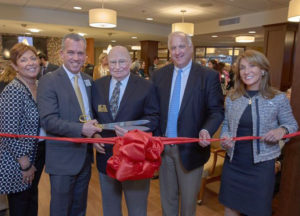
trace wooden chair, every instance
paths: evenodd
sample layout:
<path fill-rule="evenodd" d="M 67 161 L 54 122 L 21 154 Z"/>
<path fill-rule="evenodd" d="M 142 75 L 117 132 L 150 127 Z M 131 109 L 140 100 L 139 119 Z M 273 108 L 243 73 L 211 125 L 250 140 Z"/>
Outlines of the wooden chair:
<path fill-rule="evenodd" d="M 215 142 L 211 143 L 211 153 L 210 157 L 208 161 L 204 166 L 202 176 L 200 191 L 198 195 L 198 199 L 197 203 L 200 205 L 202 204 L 205 190 L 207 184 L 218 181 L 220 181 L 221 177 L 222 169 L 225 157 L 226 151 L 221 148 L 220 146 L 220 142 Z M 220 127 L 216 133 L 215 132 L 214 138 L 219 138 L 220 136 Z"/>

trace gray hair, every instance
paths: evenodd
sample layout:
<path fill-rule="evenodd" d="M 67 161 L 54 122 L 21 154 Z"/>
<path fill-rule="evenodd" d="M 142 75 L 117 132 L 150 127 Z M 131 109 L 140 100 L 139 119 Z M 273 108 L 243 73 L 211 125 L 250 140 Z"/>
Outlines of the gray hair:
<path fill-rule="evenodd" d="M 76 41 L 83 41 L 84 45 L 84 49 L 86 49 L 86 39 L 80 35 L 75 33 L 68 33 L 70 34 L 66 34 L 62 39 L 61 49 L 64 50 L 65 48 L 65 42 L 68 38 L 69 39 Z"/>
<path fill-rule="evenodd" d="M 171 32 L 168 36 L 168 48 L 170 51 L 171 45 L 171 41 L 173 38 L 174 37 L 181 37 L 185 38 L 186 41 L 188 46 L 191 47 L 193 47 L 193 45 L 191 37 L 187 34 L 183 33 L 185 32 L 175 31 L 177 32 Z"/>
<path fill-rule="evenodd" d="M 141 65 L 139 61 L 137 60 L 135 61 L 131 64 L 130 71 L 136 72 L 140 69 Z"/>

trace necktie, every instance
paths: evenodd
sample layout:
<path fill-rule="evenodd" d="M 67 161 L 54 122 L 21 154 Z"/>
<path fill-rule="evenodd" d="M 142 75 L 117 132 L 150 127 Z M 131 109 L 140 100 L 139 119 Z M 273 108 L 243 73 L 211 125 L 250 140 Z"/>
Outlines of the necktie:
<path fill-rule="evenodd" d="M 85 115 L 86 114 L 85 111 L 84 105 L 81 92 L 80 88 L 78 84 L 78 75 L 75 75 L 74 78 L 74 87 L 75 93 L 81 109 L 82 113 L 83 114 Z"/>
<path fill-rule="evenodd" d="M 116 84 L 111 97 L 110 101 L 109 101 L 111 113 L 113 117 L 114 120 L 117 114 L 119 102 L 120 92 L 120 87 L 121 83 L 119 80 Z"/>
<path fill-rule="evenodd" d="M 45 72 L 46 68 L 45 66 L 42 66 L 41 76 L 43 76 Z"/>
<path fill-rule="evenodd" d="M 168 118 L 167 124 L 166 135 L 168 137 L 177 137 L 177 124 L 179 111 L 180 105 L 180 100 L 181 82 L 181 76 L 182 70 L 180 69 L 177 74 L 173 90 L 172 96 L 169 107 Z"/>

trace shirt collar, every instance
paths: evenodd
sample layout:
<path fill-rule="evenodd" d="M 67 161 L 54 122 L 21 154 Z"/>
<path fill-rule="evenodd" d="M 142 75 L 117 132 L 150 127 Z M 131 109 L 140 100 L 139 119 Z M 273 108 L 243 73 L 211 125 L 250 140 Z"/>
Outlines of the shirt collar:
<path fill-rule="evenodd" d="M 185 67 L 181 68 L 175 67 L 177 66 L 174 67 L 176 72 L 181 69 L 183 74 L 184 73 L 186 73 L 184 72 L 190 71 L 192 63 L 192 60 L 189 61 L 189 62 Z"/>
<path fill-rule="evenodd" d="M 127 76 L 128 77 L 126 77 L 122 80 L 120 81 L 122 86 L 125 86 L 123 85 L 127 84 L 128 81 L 130 76 L 130 72 Z M 117 80 L 116 80 L 113 76 L 112 79 L 112 84 L 114 85 L 119 81 Z"/>
<path fill-rule="evenodd" d="M 62 65 L 68 76 L 71 81 L 72 81 L 75 75 L 79 76 L 78 77 L 78 79 L 81 79 L 81 73 L 79 72 L 76 74 L 75 74 L 71 72 L 63 65 Z"/>

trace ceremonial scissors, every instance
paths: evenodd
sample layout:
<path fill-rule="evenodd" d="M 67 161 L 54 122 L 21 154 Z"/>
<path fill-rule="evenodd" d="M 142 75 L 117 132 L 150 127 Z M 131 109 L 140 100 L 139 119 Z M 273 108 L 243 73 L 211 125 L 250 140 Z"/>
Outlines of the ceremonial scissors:
<path fill-rule="evenodd" d="M 101 124 L 96 124 L 94 125 L 104 130 L 115 130 L 115 126 L 119 126 L 129 131 L 132 130 L 137 129 L 143 131 L 147 131 L 150 129 L 147 127 L 141 125 L 144 125 L 150 122 L 149 120 L 136 120 L 132 121 L 117 122 Z M 81 123 L 85 123 L 90 120 L 90 117 L 87 115 L 82 115 L 78 118 Z"/>

